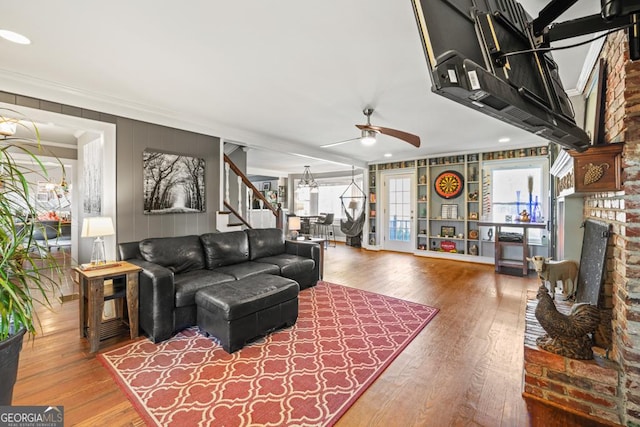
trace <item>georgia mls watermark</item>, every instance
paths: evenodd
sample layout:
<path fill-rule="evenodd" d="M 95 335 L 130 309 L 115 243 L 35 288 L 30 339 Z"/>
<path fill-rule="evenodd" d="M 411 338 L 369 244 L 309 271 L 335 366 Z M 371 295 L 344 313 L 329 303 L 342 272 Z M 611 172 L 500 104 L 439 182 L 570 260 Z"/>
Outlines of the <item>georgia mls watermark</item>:
<path fill-rule="evenodd" d="M 0 427 L 64 427 L 64 406 L 0 406 Z"/>

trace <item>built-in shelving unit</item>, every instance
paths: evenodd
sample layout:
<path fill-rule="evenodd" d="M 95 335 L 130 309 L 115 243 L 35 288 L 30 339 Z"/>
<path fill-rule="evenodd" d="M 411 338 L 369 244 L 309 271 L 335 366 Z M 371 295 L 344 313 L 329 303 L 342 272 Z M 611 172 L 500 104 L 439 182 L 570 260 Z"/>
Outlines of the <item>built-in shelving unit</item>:
<path fill-rule="evenodd" d="M 415 255 L 472 260 L 479 262 L 493 263 L 494 246 L 484 247 L 483 242 L 487 236 L 481 236 L 480 222 L 483 211 L 483 199 L 488 197 L 483 180 L 483 162 L 487 161 L 523 157 L 546 155 L 546 151 L 541 153 L 539 148 L 454 155 L 420 159 L 409 161 L 369 165 L 369 186 L 368 249 L 379 248 L 380 242 L 378 216 L 378 210 L 383 208 L 378 203 L 379 198 L 377 181 L 381 178 L 380 173 L 388 169 L 413 169 L 416 175 L 415 210 L 414 221 Z M 450 172 L 449 181 L 445 179 L 443 185 L 450 193 L 435 189 L 439 178 L 446 177 Z M 455 185 L 462 185 L 462 190 L 455 194 Z M 453 188 L 446 188 L 449 183 Z"/>
<path fill-rule="evenodd" d="M 371 246 L 377 246 L 377 236 L 376 232 L 377 228 L 377 189 L 376 185 L 377 179 L 377 165 L 369 165 L 369 204 L 368 227 L 368 244 Z"/>

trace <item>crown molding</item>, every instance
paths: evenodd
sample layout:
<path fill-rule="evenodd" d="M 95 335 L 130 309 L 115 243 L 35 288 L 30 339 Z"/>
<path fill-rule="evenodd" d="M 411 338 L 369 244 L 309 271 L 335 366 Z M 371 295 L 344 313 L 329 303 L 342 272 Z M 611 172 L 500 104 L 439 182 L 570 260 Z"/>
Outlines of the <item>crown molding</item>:
<path fill-rule="evenodd" d="M 593 40 L 585 58 L 582 69 L 575 87 L 576 94 L 582 95 L 588 82 L 595 65 L 598 60 L 605 41 L 605 37 L 601 37 Z M 605 32 L 594 34 L 594 38 L 602 35 Z M 574 96 L 573 94 L 568 96 Z"/>
<path fill-rule="evenodd" d="M 208 117 L 186 115 L 176 111 L 171 111 L 102 94 L 84 90 L 70 86 L 6 70 L 0 69 L 1 90 L 22 95 L 96 111 L 122 117 L 189 131 L 220 138 L 222 140 L 242 141 L 243 145 L 260 148 L 283 153 L 313 158 L 340 164 L 350 167 L 353 165 L 365 168 L 367 163 L 324 151 L 308 146 L 301 141 L 286 140 L 281 138 L 237 128 L 213 121 Z"/>

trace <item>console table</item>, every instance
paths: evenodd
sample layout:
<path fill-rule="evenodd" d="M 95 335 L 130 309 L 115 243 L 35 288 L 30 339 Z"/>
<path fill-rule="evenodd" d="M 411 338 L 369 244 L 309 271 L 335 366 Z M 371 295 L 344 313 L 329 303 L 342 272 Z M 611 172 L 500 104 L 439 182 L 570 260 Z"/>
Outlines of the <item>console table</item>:
<path fill-rule="evenodd" d="M 80 267 L 73 267 L 72 272 L 73 279 L 79 286 L 79 319 L 80 335 L 88 339 L 91 353 L 97 352 L 101 340 L 120 334 L 125 323 L 123 313 L 119 313 L 114 319 L 103 322 L 103 313 L 105 300 L 117 300 L 120 304 L 126 298 L 129 334 L 132 339 L 138 337 L 138 275 L 141 268 L 124 260 L 110 265 L 84 269 Z M 113 293 L 105 296 L 105 282 L 108 278 L 113 281 Z"/>
<path fill-rule="evenodd" d="M 479 221 L 478 226 L 490 226 L 495 227 L 495 271 L 502 274 L 502 268 L 506 267 L 522 269 L 523 276 L 528 275 L 528 264 L 527 257 L 529 257 L 528 240 L 528 229 L 545 229 L 547 225 L 544 223 L 518 222 L 507 222 Z M 512 228 L 518 228 L 522 229 L 522 241 L 518 242 L 506 241 L 500 241 L 499 237 L 503 227 Z M 517 259 L 508 259 L 503 257 L 503 250 L 507 247 L 522 247 L 522 257 Z"/>

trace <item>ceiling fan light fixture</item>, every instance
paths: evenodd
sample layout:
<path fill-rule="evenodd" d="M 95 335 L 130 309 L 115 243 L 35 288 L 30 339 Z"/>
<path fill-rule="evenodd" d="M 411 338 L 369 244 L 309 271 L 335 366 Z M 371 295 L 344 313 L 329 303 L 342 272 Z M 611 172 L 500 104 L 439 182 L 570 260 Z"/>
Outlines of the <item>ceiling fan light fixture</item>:
<path fill-rule="evenodd" d="M 361 139 L 360 139 L 362 144 L 366 146 L 370 146 L 376 143 L 376 132 L 371 130 L 366 130 L 365 128 L 363 131 L 362 129 Z"/>

